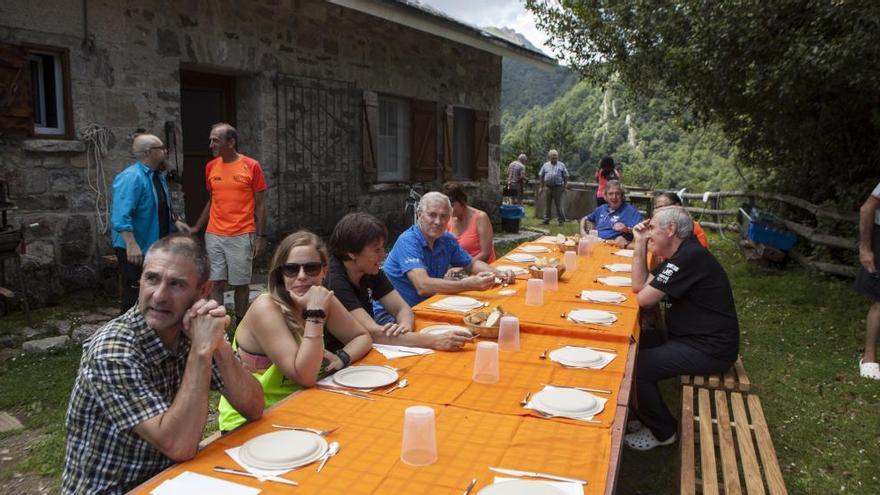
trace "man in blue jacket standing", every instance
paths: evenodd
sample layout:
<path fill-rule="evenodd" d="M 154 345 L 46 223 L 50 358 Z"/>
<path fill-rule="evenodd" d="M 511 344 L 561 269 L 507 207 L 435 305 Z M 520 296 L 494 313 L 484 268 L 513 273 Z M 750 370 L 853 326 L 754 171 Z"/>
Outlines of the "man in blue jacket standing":
<path fill-rule="evenodd" d="M 167 148 L 157 136 L 149 134 L 138 134 L 132 143 L 132 152 L 137 161 L 117 175 L 113 182 L 111 215 L 112 241 L 122 279 L 120 313 L 124 313 L 137 302 L 144 253 L 159 239 L 176 230 L 189 232 L 187 225 L 174 218 L 168 186 L 165 176 Z"/>

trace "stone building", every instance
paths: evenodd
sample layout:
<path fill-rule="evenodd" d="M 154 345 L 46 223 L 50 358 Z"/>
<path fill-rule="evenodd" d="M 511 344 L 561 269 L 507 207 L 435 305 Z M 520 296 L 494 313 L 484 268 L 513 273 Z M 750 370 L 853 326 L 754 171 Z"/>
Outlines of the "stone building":
<path fill-rule="evenodd" d="M 101 257 L 110 253 L 108 224 L 109 186 L 117 173 L 133 162 L 130 152 L 131 136 L 140 129 L 160 136 L 170 148 L 169 169 L 176 211 L 193 223 L 205 203 L 204 167 L 210 156 L 208 141 L 209 125 L 221 121 L 233 123 L 240 132 L 240 151 L 261 161 L 268 181 L 269 236 L 276 239 L 300 227 L 326 233 L 344 213 L 357 209 L 377 214 L 397 233 L 405 226 L 404 205 L 411 184 L 424 192 L 451 180 L 465 183 L 477 204 L 493 212 L 499 199 L 500 92 L 502 56 L 546 66 L 553 64 L 546 56 L 453 20 L 407 0 L 231 0 L 131 1 L 11 0 L 0 3 L 0 179 L 8 184 L 10 200 L 17 205 L 11 221 L 40 224 L 28 231 L 24 261 L 33 298 L 42 303 L 54 294 L 95 286 L 101 277 Z"/>

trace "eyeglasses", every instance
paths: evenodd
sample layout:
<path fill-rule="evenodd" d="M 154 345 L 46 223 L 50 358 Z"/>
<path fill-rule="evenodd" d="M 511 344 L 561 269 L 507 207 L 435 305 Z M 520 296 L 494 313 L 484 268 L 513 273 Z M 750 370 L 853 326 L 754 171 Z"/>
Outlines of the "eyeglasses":
<path fill-rule="evenodd" d="M 283 275 L 291 278 L 299 276 L 301 270 L 304 271 L 307 276 L 313 277 L 319 275 L 324 266 L 324 262 L 308 262 L 306 263 L 287 263 L 281 266 L 281 271 Z"/>
<path fill-rule="evenodd" d="M 163 146 L 154 146 L 147 149 L 151 150 L 158 150 L 167 151 L 167 146 Z"/>

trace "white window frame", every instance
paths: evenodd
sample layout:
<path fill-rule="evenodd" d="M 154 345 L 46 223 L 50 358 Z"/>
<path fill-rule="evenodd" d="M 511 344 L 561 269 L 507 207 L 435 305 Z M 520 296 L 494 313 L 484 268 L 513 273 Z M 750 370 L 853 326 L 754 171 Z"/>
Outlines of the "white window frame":
<path fill-rule="evenodd" d="M 411 171 L 411 113 L 410 102 L 405 99 L 380 95 L 378 107 L 377 166 L 377 181 L 382 182 L 409 182 Z M 393 130 L 389 128 L 389 114 L 393 110 L 394 116 Z"/>
<path fill-rule="evenodd" d="M 37 81 L 32 86 L 33 97 L 36 101 L 40 114 L 34 113 L 34 131 L 36 135 L 62 136 L 67 134 L 65 107 L 65 72 L 60 53 L 55 52 L 32 49 L 29 56 L 29 61 L 36 61 L 38 68 Z M 43 61 L 41 56 L 49 56 L 53 59 L 55 77 L 53 81 L 56 95 L 55 108 L 57 119 L 57 126 L 51 127 L 46 125 L 46 108 L 47 102 L 43 89 L 45 85 L 45 75 L 43 71 Z"/>

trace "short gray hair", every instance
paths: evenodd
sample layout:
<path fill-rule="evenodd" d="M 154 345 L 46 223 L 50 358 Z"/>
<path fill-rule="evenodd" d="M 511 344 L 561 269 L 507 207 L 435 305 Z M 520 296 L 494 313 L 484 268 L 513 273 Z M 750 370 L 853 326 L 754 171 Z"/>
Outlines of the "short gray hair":
<path fill-rule="evenodd" d="M 676 227 L 676 237 L 680 239 L 684 239 L 692 235 L 694 229 L 693 220 L 687 210 L 680 206 L 666 206 L 656 210 L 651 221 L 656 223 L 659 228 L 664 229 L 673 223 Z"/>
<path fill-rule="evenodd" d="M 431 191 L 422 196 L 417 207 L 417 213 L 420 214 L 425 211 L 429 203 L 444 203 L 450 212 L 452 209 L 452 205 L 448 197 L 443 193 L 436 191 Z"/>
<path fill-rule="evenodd" d="M 522 162 L 527 160 L 527 156 L 524 154 L 520 154 L 517 158 L 518 161 Z"/>
<path fill-rule="evenodd" d="M 553 149 L 552 149 L 548 151 L 548 156 L 554 154 L 558 156 L 559 154 L 557 150 Z"/>
<path fill-rule="evenodd" d="M 622 183 L 618 180 L 614 179 L 606 181 L 605 191 L 612 187 L 616 187 L 620 189 L 623 192 L 625 192 Z"/>
<path fill-rule="evenodd" d="M 192 263 L 198 277 L 198 283 L 200 286 L 208 281 L 210 273 L 210 266 L 208 256 L 205 247 L 199 239 L 189 234 L 180 232 L 176 232 L 160 239 L 150 246 L 146 256 L 150 256 L 154 253 L 161 251 L 186 259 Z"/>

